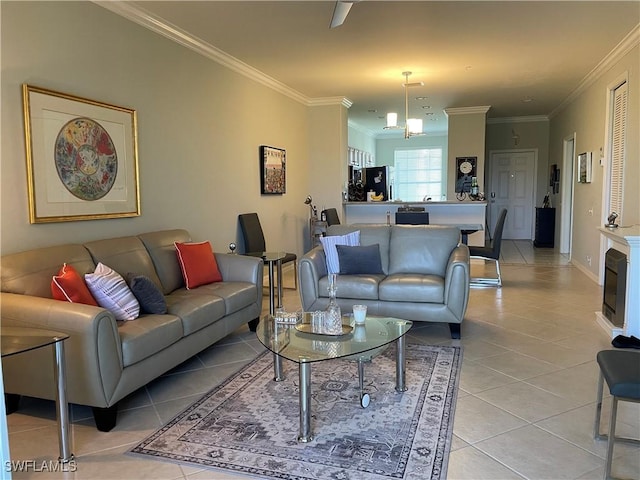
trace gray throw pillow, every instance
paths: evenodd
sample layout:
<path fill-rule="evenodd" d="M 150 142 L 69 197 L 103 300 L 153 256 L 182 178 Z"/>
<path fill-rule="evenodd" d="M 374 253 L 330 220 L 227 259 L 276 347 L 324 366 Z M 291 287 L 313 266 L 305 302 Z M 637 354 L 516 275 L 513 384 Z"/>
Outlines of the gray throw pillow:
<path fill-rule="evenodd" d="M 143 313 L 154 314 L 163 314 L 167 313 L 167 305 L 163 294 L 153 281 L 146 276 L 139 274 L 129 273 L 127 276 L 127 282 L 132 292 L 138 301 Z"/>
<path fill-rule="evenodd" d="M 380 253 L 379 244 L 375 244 L 364 246 L 354 246 L 336 245 L 336 249 L 338 254 L 340 270 L 339 274 L 383 274 Z"/>

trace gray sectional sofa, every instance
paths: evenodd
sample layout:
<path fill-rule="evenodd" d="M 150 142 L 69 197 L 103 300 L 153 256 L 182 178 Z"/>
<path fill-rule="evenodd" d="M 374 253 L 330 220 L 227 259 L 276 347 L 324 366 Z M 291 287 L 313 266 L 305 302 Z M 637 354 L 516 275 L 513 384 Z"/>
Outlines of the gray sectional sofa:
<path fill-rule="evenodd" d="M 3 256 L 1 260 L 1 316 L 3 325 L 44 328 L 65 333 L 71 336 L 65 341 L 67 376 L 67 395 L 69 402 L 92 407 L 98 430 L 107 431 L 115 426 L 118 401 L 232 332 L 247 322 L 254 330 L 262 310 L 263 261 L 259 258 L 216 253 L 215 256 L 223 281 L 186 290 L 173 242 L 191 242 L 190 234 L 184 230 L 165 230 L 133 236 L 49 247 Z M 166 314 L 144 314 L 135 320 L 117 321 L 111 312 L 101 307 L 52 299 L 51 282 L 63 263 L 71 264 L 81 275 L 93 272 L 99 261 L 125 277 L 132 272 L 146 276 L 154 282 L 164 295 L 168 310 Z M 20 395 L 49 399 L 55 399 L 52 356 L 47 348 L 3 359 L 5 390 L 14 404 Z"/>
<path fill-rule="evenodd" d="M 461 326 L 468 304 L 470 280 L 468 247 L 460 242 L 460 231 L 454 227 L 419 225 L 335 225 L 328 228 L 327 235 L 334 236 L 360 231 L 360 246 L 379 245 L 381 272 L 362 274 L 339 274 L 337 282 L 337 301 L 344 313 L 349 312 L 354 304 L 365 304 L 368 308 L 367 314 L 395 317 L 413 321 L 448 322 L 452 338 L 460 338 Z M 299 283 L 302 306 L 305 311 L 324 310 L 328 303 L 328 282 L 325 252 L 322 246 L 317 246 L 302 257 L 299 262 Z"/>

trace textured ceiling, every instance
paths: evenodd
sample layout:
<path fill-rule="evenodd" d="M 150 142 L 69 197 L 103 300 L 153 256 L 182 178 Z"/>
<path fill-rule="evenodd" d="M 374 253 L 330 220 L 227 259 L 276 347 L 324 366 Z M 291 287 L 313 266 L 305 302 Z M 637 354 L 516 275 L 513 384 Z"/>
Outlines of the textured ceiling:
<path fill-rule="evenodd" d="M 640 19 L 640 1 L 530 1 L 362 1 L 354 4 L 342 26 L 330 30 L 329 25 L 334 6 L 334 1 L 226 1 L 149 1 L 127 2 L 128 6 L 144 13 L 158 25 L 169 26 L 187 37 L 193 37 L 247 64 L 310 100 L 327 97 L 345 97 L 354 103 L 349 110 L 349 122 L 378 135 L 383 133 L 384 113 L 396 110 L 402 123 L 404 118 L 403 70 L 413 71 L 410 81 L 424 81 L 424 86 L 410 89 L 410 116 L 423 116 L 425 132 L 432 133 L 447 131 L 443 108 L 490 106 L 488 118 L 550 115 L 572 94 L 632 31 L 637 42 Z"/>

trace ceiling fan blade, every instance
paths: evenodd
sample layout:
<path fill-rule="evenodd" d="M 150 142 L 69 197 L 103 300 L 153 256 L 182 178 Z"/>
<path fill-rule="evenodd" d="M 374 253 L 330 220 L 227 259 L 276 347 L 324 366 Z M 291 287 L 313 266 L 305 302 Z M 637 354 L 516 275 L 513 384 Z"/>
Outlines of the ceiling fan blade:
<path fill-rule="evenodd" d="M 355 2 L 351 1 L 345 1 L 339 0 L 335 3 L 333 15 L 330 24 L 330 28 L 334 28 L 339 26 L 343 24 L 351 8 Z"/>

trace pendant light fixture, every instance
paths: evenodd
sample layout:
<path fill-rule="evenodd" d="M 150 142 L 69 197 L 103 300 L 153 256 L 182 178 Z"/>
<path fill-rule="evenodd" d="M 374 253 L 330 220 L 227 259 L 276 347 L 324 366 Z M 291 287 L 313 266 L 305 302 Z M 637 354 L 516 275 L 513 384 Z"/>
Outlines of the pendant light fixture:
<path fill-rule="evenodd" d="M 386 116 L 387 124 L 383 129 L 404 129 L 404 135 L 405 139 L 418 135 L 424 135 L 422 123 L 422 119 L 418 118 L 409 118 L 409 112 L 408 89 L 414 87 L 423 86 L 424 82 L 417 82 L 409 83 L 409 76 L 413 73 L 409 71 L 401 72 L 405 77 L 405 82 L 403 85 L 405 92 L 405 126 L 398 126 L 397 122 L 398 114 L 390 111 Z"/>

